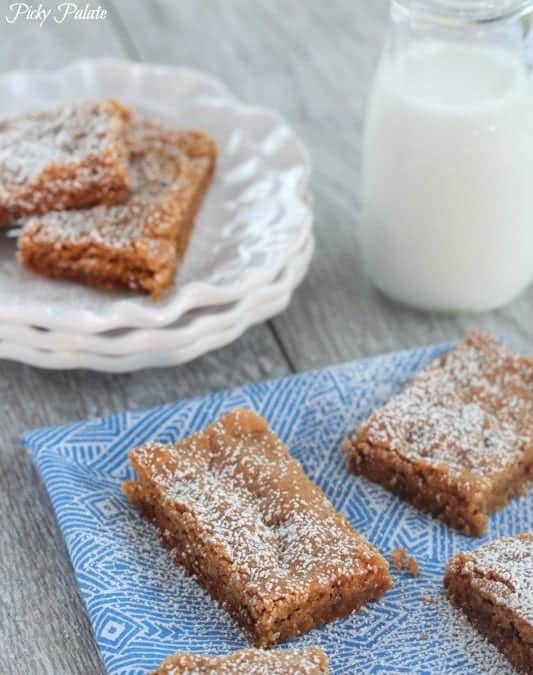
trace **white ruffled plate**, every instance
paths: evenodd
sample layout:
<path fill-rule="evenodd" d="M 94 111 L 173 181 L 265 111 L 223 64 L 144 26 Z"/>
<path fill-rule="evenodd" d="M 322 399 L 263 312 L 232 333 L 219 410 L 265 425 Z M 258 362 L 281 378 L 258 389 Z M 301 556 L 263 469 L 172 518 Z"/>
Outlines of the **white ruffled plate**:
<path fill-rule="evenodd" d="M 0 325 L 0 357 L 50 369 L 84 368 L 108 372 L 128 372 L 144 368 L 172 366 L 187 362 L 200 355 L 228 344 L 237 338 L 251 326 L 267 319 L 284 310 L 288 305 L 293 292 L 305 276 L 314 251 L 314 241 L 311 234 L 302 248 L 272 282 L 251 292 L 246 298 L 226 306 L 205 310 L 192 317 L 188 326 L 181 321 L 169 327 L 152 330 L 133 329 L 113 335 L 89 336 L 62 335 L 22 326 Z M 103 352 L 77 351 L 82 345 L 100 347 Z M 57 349 L 56 334 L 63 344 L 71 345 L 69 349 Z"/>
<path fill-rule="evenodd" d="M 0 76 L 0 116 L 51 106 L 72 99 L 113 96 L 175 126 L 204 129 L 214 137 L 219 147 L 219 161 L 215 177 L 199 216 L 189 249 L 175 286 L 162 301 L 155 303 L 146 297 L 129 293 L 109 294 L 71 283 L 43 279 L 24 270 L 15 261 L 15 242 L 6 236 L 0 238 L 0 314 L 3 323 L 18 323 L 80 334 L 90 334 L 124 327 L 153 328 L 169 325 L 191 310 L 237 302 L 276 279 L 310 236 L 313 214 L 307 202 L 310 162 L 306 149 L 279 115 L 271 111 L 243 104 L 233 97 L 222 84 L 211 77 L 189 69 L 131 63 L 126 61 L 103 59 L 77 62 L 59 71 L 14 71 Z"/>

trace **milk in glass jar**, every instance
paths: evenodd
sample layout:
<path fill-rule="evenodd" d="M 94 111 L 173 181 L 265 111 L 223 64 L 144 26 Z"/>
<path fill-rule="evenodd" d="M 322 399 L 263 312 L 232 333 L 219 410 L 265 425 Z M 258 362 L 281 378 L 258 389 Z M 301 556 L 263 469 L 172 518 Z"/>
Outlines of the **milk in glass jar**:
<path fill-rule="evenodd" d="M 505 305 L 533 281 L 533 87 L 529 66 L 532 60 L 533 2 L 520 0 L 392 0 L 390 31 L 369 98 L 365 124 L 362 173 L 361 244 L 368 273 L 376 286 L 390 296 L 417 308 L 446 311 L 482 311 Z"/>

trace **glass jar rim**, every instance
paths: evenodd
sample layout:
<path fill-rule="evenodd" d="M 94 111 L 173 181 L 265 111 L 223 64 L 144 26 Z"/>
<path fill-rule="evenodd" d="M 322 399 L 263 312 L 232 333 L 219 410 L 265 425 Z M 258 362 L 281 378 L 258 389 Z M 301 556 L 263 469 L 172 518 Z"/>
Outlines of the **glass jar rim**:
<path fill-rule="evenodd" d="M 392 7 L 423 20 L 436 23 L 452 25 L 465 24 L 483 24 L 519 18 L 533 11 L 533 0 L 391 0 Z"/>

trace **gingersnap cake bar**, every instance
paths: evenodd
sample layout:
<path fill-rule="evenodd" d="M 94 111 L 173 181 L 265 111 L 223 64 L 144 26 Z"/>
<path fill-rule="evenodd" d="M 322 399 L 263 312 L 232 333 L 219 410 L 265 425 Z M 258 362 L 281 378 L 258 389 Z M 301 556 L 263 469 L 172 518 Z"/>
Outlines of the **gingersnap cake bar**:
<path fill-rule="evenodd" d="M 130 453 L 130 459 L 139 479 L 124 483 L 124 492 L 157 527 L 163 544 L 170 549 L 177 562 L 185 567 L 233 617 L 257 646 L 264 647 L 306 632 L 315 627 L 358 609 L 366 602 L 381 597 L 391 584 L 387 563 L 376 550 L 352 529 L 344 517 L 335 511 L 321 490 L 306 477 L 300 464 L 291 457 L 286 447 L 268 427 L 266 420 L 249 410 L 239 409 L 225 415 L 203 431 L 175 444 L 148 443 Z"/>
<path fill-rule="evenodd" d="M 195 131 L 175 131 L 141 118 L 135 118 L 127 135 L 130 160 L 131 195 L 125 204 L 51 213 L 30 219 L 23 228 L 19 240 L 19 259 L 29 269 L 49 277 L 73 280 L 104 289 L 128 288 L 148 293 L 156 300 L 173 283 L 178 263 L 184 256 L 197 212 L 210 182 L 216 159 L 216 146 L 207 134 Z"/>
<path fill-rule="evenodd" d="M 533 533 L 524 533 L 514 536 L 501 538 L 490 542 L 470 552 L 462 552 L 453 557 L 447 565 L 444 583 L 451 602 L 460 608 L 477 629 L 496 645 L 499 649 L 520 672 L 533 673 Z"/>
<path fill-rule="evenodd" d="M 20 218 L 50 211 L 82 207 L 100 203 L 121 203 L 127 198 L 129 189 L 126 133 L 130 118 L 130 111 L 114 99 L 67 104 L 48 111 L 23 114 L 0 120 L 0 226 L 10 225 Z"/>
<path fill-rule="evenodd" d="M 489 515 L 525 490 L 533 474 L 533 359 L 517 356 L 485 334 L 474 331 L 453 350 L 415 376 L 406 389 L 373 415 L 344 446 L 350 470 L 382 485 L 394 493 L 467 534 L 483 535 Z"/>
<path fill-rule="evenodd" d="M 244 650 L 222 657 L 184 653 L 178 653 L 166 659 L 152 675 L 325 675 L 329 674 L 328 660 L 326 655 L 320 648 L 314 647 L 299 649 L 267 650 L 250 649 Z"/>

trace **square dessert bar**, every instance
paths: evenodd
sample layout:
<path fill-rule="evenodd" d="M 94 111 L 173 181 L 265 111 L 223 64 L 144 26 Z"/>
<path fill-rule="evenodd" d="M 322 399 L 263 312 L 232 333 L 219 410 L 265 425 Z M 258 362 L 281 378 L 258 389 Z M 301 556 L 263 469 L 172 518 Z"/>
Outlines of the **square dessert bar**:
<path fill-rule="evenodd" d="M 266 420 L 247 409 L 237 409 L 202 431 L 172 446 L 151 442 L 131 452 L 130 460 L 139 477 L 137 481 L 124 483 L 125 493 L 157 527 L 162 541 L 172 552 L 176 561 L 184 566 L 232 616 L 257 646 L 265 647 L 308 631 L 317 626 L 358 609 L 367 601 L 379 598 L 391 584 L 386 561 L 333 508 L 321 490 L 306 477 L 300 464 L 291 457 L 286 447 L 268 427 Z"/>
<path fill-rule="evenodd" d="M 489 515 L 506 504 L 510 498 L 524 491 L 533 474 L 533 359 L 514 355 L 484 333 L 473 332 L 450 352 L 419 373 L 405 389 L 380 410 L 375 411 L 354 437 L 344 444 L 350 470 L 382 485 L 391 491 L 467 534 L 482 535 Z"/>
<path fill-rule="evenodd" d="M 184 256 L 197 212 L 212 176 L 216 158 L 216 145 L 206 134 L 194 131 L 174 131 L 141 118 L 133 120 L 128 135 L 128 147 L 130 158 L 131 195 L 125 204 L 51 213 L 30 219 L 23 228 L 19 240 L 19 259 L 29 269 L 49 277 L 73 280 L 104 289 L 126 288 L 149 293 L 156 299 L 173 283 L 178 263 Z"/>
<path fill-rule="evenodd" d="M 329 671 L 327 655 L 319 648 L 313 647 L 303 649 L 271 650 L 246 649 L 226 656 L 213 656 L 184 653 L 178 653 L 166 659 L 152 675 L 288 675 L 328 675 Z"/>
<path fill-rule="evenodd" d="M 44 112 L 28 113 L 0 120 L 0 226 L 10 224 L 19 218 L 50 211 L 82 207 L 100 203 L 119 203 L 127 198 L 129 190 L 126 132 L 130 118 L 130 111 L 116 101 L 109 99 L 69 104 Z"/>
<path fill-rule="evenodd" d="M 533 533 L 525 533 L 492 541 L 468 553 L 459 553 L 448 562 L 444 582 L 449 597 L 453 604 L 460 608 L 479 631 L 495 644 L 517 669 L 526 673 L 533 673 Z"/>

